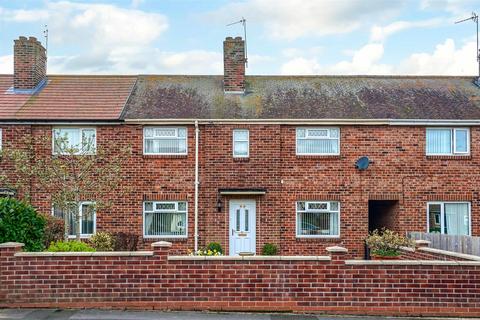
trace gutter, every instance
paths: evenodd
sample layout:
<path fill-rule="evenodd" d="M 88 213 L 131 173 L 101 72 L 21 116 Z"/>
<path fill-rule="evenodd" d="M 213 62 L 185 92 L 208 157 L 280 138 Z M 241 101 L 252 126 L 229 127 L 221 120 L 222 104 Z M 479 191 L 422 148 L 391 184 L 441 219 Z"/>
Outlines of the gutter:
<path fill-rule="evenodd" d="M 475 126 L 480 126 L 480 120 L 473 119 L 467 120 L 445 119 L 358 119 L 125 119 L 126 124 L 164 125 L 173 124 L 254 124 L 275 124 L 298 125 L 372 125 L 395 126 L 448 126 L 452 125 Z"/>
<path fill-rule="evenodd" d="M 199 238 L 198 229 L 198 209 L 199 187 L 199 137 L 200 129 L 199 131 L 198 121 L 195 121 L 195 180 L 194 185 L 195 185 L 194 208 L 194 249 L 196 253 L 198 250 L 198 236 Z"/>

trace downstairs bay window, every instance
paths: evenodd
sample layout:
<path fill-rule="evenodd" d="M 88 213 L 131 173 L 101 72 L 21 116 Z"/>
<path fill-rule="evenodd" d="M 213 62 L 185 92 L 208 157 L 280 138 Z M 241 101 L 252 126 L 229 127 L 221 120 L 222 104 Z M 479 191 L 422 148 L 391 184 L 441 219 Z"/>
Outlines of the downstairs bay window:
<path fill-rule="evenodd" d="M 183 238 L 187 237 L 187 202 L 183 201 L 173 201 L 158 202 L 148 201 L 144 203 L 144 212 L 143 216 L 144 224 L 144 237 L 149 238 Z"/>
<path fill-rule="evenodd" d="M 340 233 L 339 226 L 339 216 L 340 204 L 336 201 L 298 201 L 296 204 L 296 221 L 296 233 L 297 237 L 338 237 Z"/>
<path fill-rule="evenodd" d="M 428 219 L 427 224 L 428 232 L 455 235 L 470 235 L 471 224 L 470 211 L 470 202 L 430 202 L 427 206 Z"/>
<path fill-rule="evenodd" d="M 63 209 L 56 206 L 53 207 L 52 212 L 53 216 L 63 219 L 67 218 L 68 229 L 68 233 L 70 238 L 74 238 L 76 236 L 77 226 L 75 222 L 76 215 L 77 215 L 80 223 L 80 236 L 84 238 L 89 237 L 95 233 L 96 225 L 96 219 L 95 204 L 92 202 L 81 202 L 78 207 L 74 206 L 70 208 L 65 208 Z"/>

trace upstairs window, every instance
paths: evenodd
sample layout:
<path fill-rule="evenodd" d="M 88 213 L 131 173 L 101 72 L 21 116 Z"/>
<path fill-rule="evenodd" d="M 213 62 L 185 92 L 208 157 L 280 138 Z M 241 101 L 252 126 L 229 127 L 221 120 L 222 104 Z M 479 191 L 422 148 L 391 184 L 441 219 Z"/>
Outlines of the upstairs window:
<path fill-rule="evenodd" d="M 152 202 L 144 202 L 144 237 L 151 237 L 182 238 L 187 236 L 187 202 L 183 201 L 169 202 Z"/>
<path fill-rule="evenodd" d="M 233 155 L 234 157 L 245 158 L 249 157 L 249 130 L 244 129 L 240 130 L 239 129 L 237 130 L 233 130 Z"/>
<path fill-rule="evenodd" d="M 53 216 L 63 219 L 66 217 L 68 225 L 68 231 L 69 237 L 74 238 L 76 235 L 77 226 L 75 222 L 75 215 L 78 214 L 78 218 L 80 222 L 80 235 L 84 238 L 89 237 L 95 233 L 96 225 L 96 216 L 94 204 L 93 202 L 81 202 L 79 207 L 70 208 L 66 209 L 62 209 L 54 206 L 52 210 Z"/>
<path fill-rule="evenodd" d="M 339 202 L 335 201 L 300 201 L 296 203 L 297 207 L 297 237 L 339 237 Z"/>
<path fill-rule="evenodd" d="M 338 155 L 340 147 L 340 132 L 339 128 L 296 128 L 296 155 Z"/>
<path fill-rule="evenodd" d="M 187 129 L 182 127 L 177 128 L 173 127 L 146 127 L 144 130 L 144 154 L 151 155 L 187 155 Z"/>
<path fill-rule="evenodd" d="M 470 202 L 432 202 L 428 204 L 428 232 L 455 235 L 470 235 L 470 224 L 471 220 L 470 215 Z"/>
<path fill-rule="evenodd" d="M 72 154 L 79 155 L 86 154 L 91 155 L 96 153 L 96 128 L 53 128 L 53 154 L 60 155 L 67 155 Z"/>
<path fill-rule="evenodd" d="M 470 150 L 470 132 L 468 128 L 427 128 L 426 133 L 426 155 L 462 155 L 469 154 Z"/>

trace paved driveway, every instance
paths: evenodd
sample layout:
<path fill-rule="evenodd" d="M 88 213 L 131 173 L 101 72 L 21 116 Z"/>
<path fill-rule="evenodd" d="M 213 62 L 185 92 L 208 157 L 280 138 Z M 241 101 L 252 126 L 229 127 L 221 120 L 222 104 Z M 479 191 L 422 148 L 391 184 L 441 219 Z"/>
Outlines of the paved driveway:
<path fill-rule="evenodd" d="M 0 320 L 99 320 L 196 320 L 277 320 L 372 320 L 386 319 L 386 317 L 335 317 L 308 315 L 277 314 L 257 313 L 230 313 L 196 312 L 166 312 L 144 311 L 122 311 L 90 310 L 70 310 L 48 309 L 0 309 Z M 408 318 L 400 318 L 405 320 Z"/>

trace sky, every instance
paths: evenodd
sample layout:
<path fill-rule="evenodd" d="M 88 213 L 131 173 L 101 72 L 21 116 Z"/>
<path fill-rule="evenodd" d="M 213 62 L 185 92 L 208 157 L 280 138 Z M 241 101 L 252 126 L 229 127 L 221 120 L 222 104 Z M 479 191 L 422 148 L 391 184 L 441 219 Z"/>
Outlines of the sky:
<path fill-rule="evenodd" d="M 471 17 L 473 10 L 480 14 L 480 0 L 240 0 L 234 1 L 212 0 L 122 0 L 60 1 L 0 0 L 0 73 L 13 73 L 13 40 L 21 35 L 34 36 L 44 43 L 44 25 L 48 25 L 48 74 L 223 74 L 222 43 L 225 37 L 244 35 L 241 24 L 226 26 L 244 17 L 247 21 L 248 74 L 297 75 L 333 74 L 414 75 L 477 75 L 475 23 L 470 21 L 454 25 L 455 20 Z"/>

